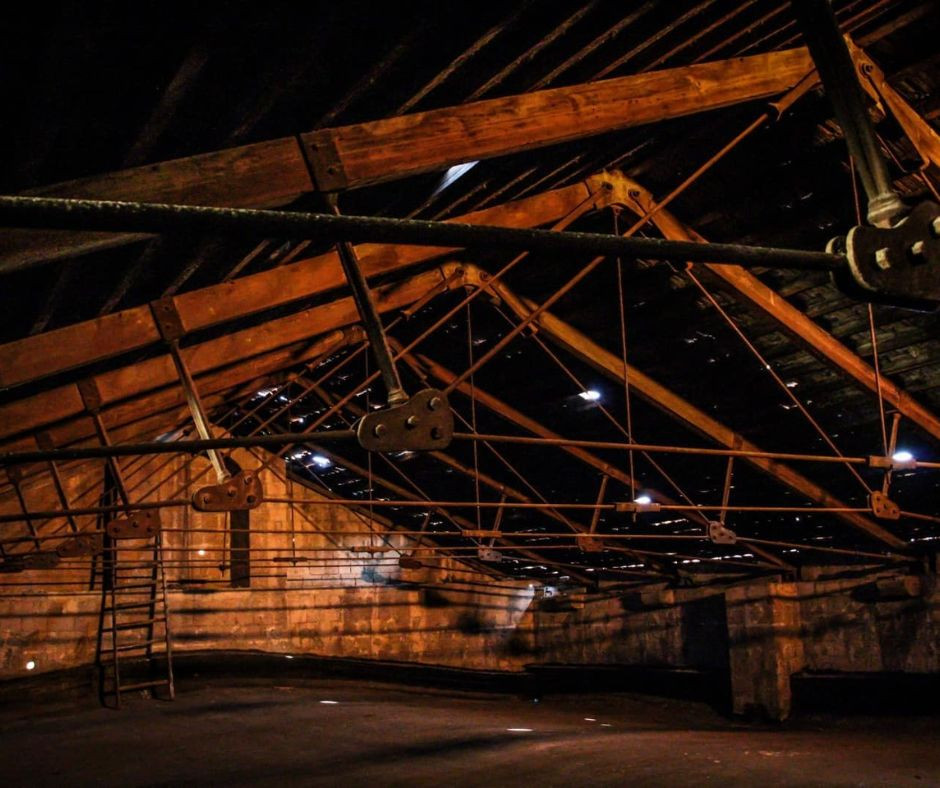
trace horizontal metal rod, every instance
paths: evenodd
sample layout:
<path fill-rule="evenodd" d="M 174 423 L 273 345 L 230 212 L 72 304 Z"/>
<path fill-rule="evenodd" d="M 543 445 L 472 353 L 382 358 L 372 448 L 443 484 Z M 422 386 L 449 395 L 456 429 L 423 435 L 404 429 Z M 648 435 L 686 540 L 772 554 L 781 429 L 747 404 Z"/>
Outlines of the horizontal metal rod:
<path fill-rule="evenodd" d="M 0 226 L 145 233 L 194 232 L 302 239 L 318 238 L 356 242 L 370 242 L 449 247 L 492 247 L 515 251 L 530 251 L 647 258 L 677 262 L 703 262 L 754 267 L 772 267 L 818 270 L 836 270 L 846 267 L 845 256 L 816 251 L 795 250 L 722 243 L 702 243 L 564 231 L 537 230 L 409 219 L 129 202 L 14 196 L 0 196 Z"/>
<path fill-rule="evenodd" d="M 195 454 L 211 449 L 263 447 L 271 446 L 276 447 L 298 443 L 356 439 L 355 430 L 323 430 L 309 432 L 283 433 L 233 438 L 163 442 L 148 442 L 74 448 L 65 448 L 0 453 L 0 466 L 36 462 L 85 459 L 172 453 Z M 524 436 L 457 432 L 453 436 L 454 440 L 497 442 L 523 445 L 571 447 L 606 450 L 730 457 L 759 458 L 796 462 L 811 462 L 868 465 L 870 460 L 868 456 L 843 456 L 721 448 L 697 447 L 563 438 L 545 438 Z M 918 460 L 909 464 L 912 469 L 940 469 L 940 462 Z"/>
<path fill-rule="evenodd" d="M 385 508 L 423 508 L 436 509 L 465 508 L 546 510 L 559 509 L 592 511 L 599 510 L 614 511 L 617 503 L 599 504 L 595 503 L 553 502 L 547 503 L 508 501 L 466 501 L 351 499 L 332 498 L 316 499 L 298 499 L 273 497 L 264 499 L 262 503 L 314 506 L 348 506 Z M 683 512 L 687 511 L 704 512 L 754 512 L 811 514 L 852 513 L 864 513 L 872 511 L 865 507 L 831 507 L 710 505 L 660 504 L 638 504 L 630 513 Z M 72 515 L 77 516 L 160 508 L 189 506 L 190 502 L 184 498 L 171 501 L 58 510 L 30 511 L 28 518 L 51 518 Z M 28 516 L 22 513 L 0 514 L 0 523 L 25 521 Z"/>
<path fill-rule="evenodd" d="M 52 460 L 73 460 L 156 454 L 196 454 L 211 449 L 242 448 L 289 445 L 295 443 L 309 441 L 319 442 L 341 440 L 356 440 L 356 433 L 352 430 L 326 430 L 308 433 L 281 433 L 248 437 L 140 443 L 44 450 L 36 450 L 0 453 L 0 466 Z"/>

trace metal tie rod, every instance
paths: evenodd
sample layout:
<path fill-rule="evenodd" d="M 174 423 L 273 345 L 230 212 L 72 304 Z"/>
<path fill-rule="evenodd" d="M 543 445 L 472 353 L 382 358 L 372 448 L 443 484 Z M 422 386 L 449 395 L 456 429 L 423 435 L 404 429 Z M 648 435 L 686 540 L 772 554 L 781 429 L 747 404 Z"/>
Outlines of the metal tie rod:
<path fill-rule="evenodd" d="M 252 236 L 336 240 L 448 247 L 493 247 L 509 250 L 648 258 L 676 262 L 701 262 L 756 267 L 820 270 L 838 270 L 848 266 L 843 254 L 720 243 L 704 243 L 577 232 L 524 229 L 461 223 L 378 217 L 128 202 L 13 196 L 0 196 L 0 226 L 114 232 L 157 233 L 189 231 Z"/>

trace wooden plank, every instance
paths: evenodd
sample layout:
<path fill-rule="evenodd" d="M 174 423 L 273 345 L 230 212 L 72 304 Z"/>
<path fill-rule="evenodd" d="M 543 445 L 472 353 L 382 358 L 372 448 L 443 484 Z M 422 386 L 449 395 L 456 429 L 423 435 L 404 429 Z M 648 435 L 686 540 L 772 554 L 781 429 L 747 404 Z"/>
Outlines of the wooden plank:
<path fill-rule="evenodd" d="M 156 202 L 193 205 L 241 207 L 272 207 L 286 204 L 312 189 L 308 171 L 299 147 L 294 137 L 275 140 L 149 165 L 52 185 L 30 190 L 25 195 Z M 0 274 L 42 261 L 71 256 L 123 244 L 148 236 L 111 233 L 74 233 L 63 231 L 45 231 L 5 230 L 0 235 Z"/>
<path fill-rule="evenodd" d="M 731 287 L 737 294 L 772 318 L 791 336 L 795 337 L 810 352 L 835 366 L 871 392 L 877 393 L 879 387 L 874 368 L 817 324 L 804 313 L 748 271 L 738 266 L 704 264 L 708 269 Z M 940 418 L 893 382 L 881 377 L 881 395 L 904 416 L 936 438 L 940 438 Z M 665 237 L 674 240 L 693 240 L 705 243 L 705 239 L 666 210 L 662 210 L 653 215 L 652 220 Z M 648 213 L 655 204 L 649 191 L 625 176 L 625 188 L 618 190 L 627 197 L 622 205 L 640 215 Z"/>
<path fill-rule="evenodd" d="M 308 346 L 322 333 L 358 323 L 359 316 L 352 298 L 347 297 L 181 350 L 190 372 L 198 378 L 214 370 L 233 369 L 236 375 L 225 378 L 227 388 L 240 380 L 250 380 L 271 369 L 270 360 L 276 360 L 279 369 L 310 359 Z M 166 388 L 172 389 L 174 398 L 183 396 L 175 368 L 169 355 L 163 355 L 131 365 L 98 374 L 94 378 L 105 409 L 125 400 L 135 401 L 134 413 L 154 405 L 145 395 Z M 0 440 L 37 430 L 47 425 L 82 416 L 85 410 L 76 384 L 69 384 L 0 406 Z M 450 278 L 460 265 L 448 264 L 376 291 L 377 308 L 384 312 L 399 309 L 418 300 Z M 458 277 L 449 281 L 448 287 L 462 287 L 462 280 Z"/>
<path fill-rule="evenodd" d="M 694 431 L 728 448 L 759 452 L 761 448 L 630 365 L 624 366 L 623 361 L 562 320 L 545 310 L 533 322 L 553 341 L 613 380 L 622 381 L 626 372 L 629 376 L 630 387 L 652 404 L 681 421 Z M 809 479 L 782 462 L 760 457 L 746 457 L 746 461 L 772 476 L 785 485 L 821 506 L 844 508 L 846 504 Z M 868 518 L 856 513 L 842 513 L 835 516 L 879 541 L 896 549 L 907 549 L 907 543 Z M 490 288 L 502 298 L 508 307 L 522 319 L 527 318 L 538 306 L 520 298 L 499 282 Z M 468 268 L 468 277 L 474 275 Z"/>
<path fill-rule="evenodd" d="M 308 133 L 301 136 L 308 147 L 317 185 L 324 190 L 340 190 L 440 169 L 456 164 L 509 154 L 776 95 L 793 86 L 814 67 L 806 50 L 801 48 L 646 73 L 574 86 L 540 91 Z"/>
<path fill-rule="evenodd" d="M 0 346 L 0 387 L 12 387 L 145 348 L 159 341 L 160 336 L 148 306 L 140 306 L 16 341 Z M 176 296 L 174 302 L 186 332 L 202 329 L 322 294 L 344 285 L 345 279 L 335 251 L 267 271 Z M 576 210 L 585 211 L 607 205 L 614 191 L 609 176 L 594 176 L 571 186 L 457 217 L 453 221 L 516 227 L 534 227 L 552 222 Z M 356 247 L 367 277 L 375 277 L 429 261 L 455 251 L 447 248 L 364 244 Z"/>

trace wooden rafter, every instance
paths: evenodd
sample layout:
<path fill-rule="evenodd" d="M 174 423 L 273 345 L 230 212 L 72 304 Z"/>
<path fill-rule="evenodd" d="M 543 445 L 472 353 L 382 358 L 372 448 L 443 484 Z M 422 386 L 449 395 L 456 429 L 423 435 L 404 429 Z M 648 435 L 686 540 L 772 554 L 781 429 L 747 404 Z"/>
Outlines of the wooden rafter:
<path fill-rule="evenodd" d="M 368 123 L 310 132 L 297 138 L 283 138 L 47 186 L 26 192 L 32 195 L 238 207 L 282 206 L 315 189 L 336 190 L 443 169 L 453 164 L 494 157 L 776 95 L 790 88 L 813 68 L 804 48 L 700 64 L 490 100 Z M 147 236 L 120 234 L 9 230 L 0 235 L 0 272 L 126 243 Z M 312 183 L 306 160 L 312 165 L 317 183 Z"/>

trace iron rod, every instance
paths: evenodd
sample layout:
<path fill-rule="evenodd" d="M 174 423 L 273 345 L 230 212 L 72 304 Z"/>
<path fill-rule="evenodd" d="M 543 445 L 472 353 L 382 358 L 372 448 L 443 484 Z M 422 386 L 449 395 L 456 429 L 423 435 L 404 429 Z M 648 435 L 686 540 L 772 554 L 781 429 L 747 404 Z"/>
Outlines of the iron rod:
<path fill-rule="evenodd" d="M 674 261 L 817 270 L 839 270 L 847 264 L 843 254 L 719 243 L 702 244 L 694 241 L 675 241 L 567 231 L 563 232 L 395 218 L 130 202 L 11 196 L 0 196 L 0 224 L 13 227 L 148 233 L 192 232 L 310 238 L 445 247 L 493 247 L 511 250 L 635 257 Z"/>

